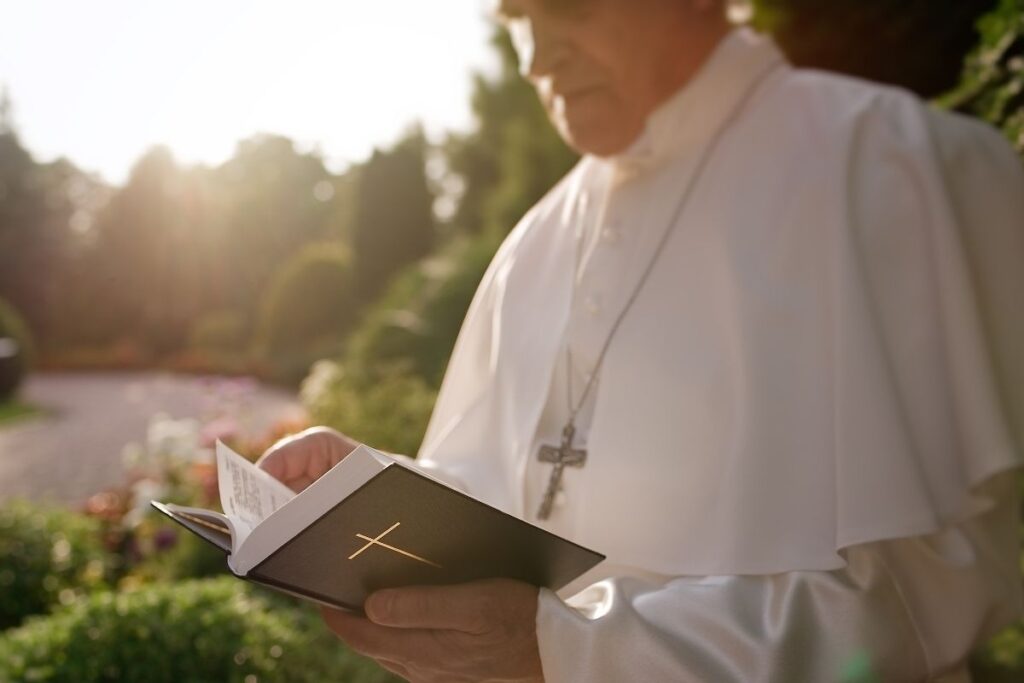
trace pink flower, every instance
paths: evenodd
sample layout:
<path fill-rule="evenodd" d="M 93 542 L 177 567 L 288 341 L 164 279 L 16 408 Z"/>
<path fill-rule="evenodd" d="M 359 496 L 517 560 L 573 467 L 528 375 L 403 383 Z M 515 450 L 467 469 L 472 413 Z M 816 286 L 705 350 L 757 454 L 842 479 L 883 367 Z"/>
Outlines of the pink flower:
<path fill-rule="evenodd" d="M 238 436 L 240 432 L 240 427 L 238 423 L 234 418 L 227 416 L 222 416 L 208 423 L 200 430 L 199 439 L 199 445 L 204 448 L 214 448 L 217 440 L 228 441 Z"/>

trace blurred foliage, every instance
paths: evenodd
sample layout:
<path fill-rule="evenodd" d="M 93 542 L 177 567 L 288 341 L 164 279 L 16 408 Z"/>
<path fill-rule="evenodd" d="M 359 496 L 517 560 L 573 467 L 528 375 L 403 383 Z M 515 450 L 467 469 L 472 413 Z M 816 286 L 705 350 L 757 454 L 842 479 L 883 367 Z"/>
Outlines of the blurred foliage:
<path fill-rule="evenodd" d="M 434 255 L 404 272 L 366 314 L 362 323 L 351 336 L 343 362 L 345 366 L 365 369 L 401 365 L 435 389 L 439 387 L 456 337 L 477 287 L 500 241 L 496 236 L 485 235 L 452 241 Z"/>
<path fill-rule="evenodd" d="M 196 536 L 183 530 L 174 523 L 169 521 L 158 512 L 152 510 L 149 521 L 155 526 L 150 535 L 156 543 L 167 545 L 160 551 L 152 553 L 145 557 L 132 571 L 129 584 L 143 584 L 155 582 L 172 582 L 191 579 L 214 577 L 227 574 L 226 557 L 222 551 Z"/>
<path fill-rule="evenodd" d="M 0 339 L 12 339 L 16 347 L 11 355 L 0 354 L 0 403 L 10 400 L 15 394 L 33 363 L 34 351 L 32 336 L 26 323 L 20 314 L 8 303 L 0 298 Z"/>
<path fill-rule="evenodd" d="M 258 593 L 237 579 L 227 577 L 153 586 L 122 594 L 104 592 L 46 617 L 37 618 L 0 636 L 0 681 L 18 681 L 96 683 L 104 681 L 147 681 L 151 683 L 242 683 L 261 682 L 317 683 L 333 680 L 355 683 L 381 683 L 397 680 L 371 662 L 350 652 L 329 632 L 312 609 L 298 609 L 292 602 Z"/>
<path fill-rule="evenodd" d="M 64 509 L 44 507 L 21 501 L 11 501 L 0 508 L 0 630 L 17 625 L 27 616 L 46 612 L 55 605 L 74 602 L 85 594 L 107 586 L 114 574 L 116 558 L 108 553 L 102 543 L 100 523 Z"/>
<path fill-rule="evenodd" d="M 495 31 L 494 44 L 503 58 L 497 78 L 477 76 L 473 103 L 478 125 L 469 133 L 452 135 L 438 148 L 431 148 L 419 129 L 340 175 L 330 174 L 316 153 L 299 152 L 288 138 L 264 134 L 239 143 L 233 158 L 216 167 L 179 165 L 166 148 L 155 147 L 140 158 L 123 187 L 108 188 L 65 163 L 44 166 L 33 161 L 8 125 L 0 138 L 0 291 L 25 311 L 38 336 L 47 367 L 136 368 L 156 365 L 185 371 L 265 371 L 269 366 L 254 361 L 252 346 L 269 335 L 262 316 L 279 305 L 272 281 L 280 281 L 291 259 L 311 243 L 346 246 L 352 255 L 351 287 L 358 303 L 335 310 L 350 328 L 401 272 L 441 247 L 439 240 L 486 232 L 491 247 L 577 159 L 554 132 L 530 86 L 518 77 L 510 44 L 503 33 Z M 294 380 L 316 355 L 337 355 L 338 339 L 304 341 L 304 351 L 278 355 L 276 376 Z M 439 188 L 452 207 L 442 227 L 432 212 Z M 425 172 L 428 158 L 437 168 L 429 180 Z M 303 332 L 284 329 L 273 334 L 297 336 Z"/>
<path fill-rule="evenodd" d="M 277 136 L 260 136 L 240 143 L 233 159 L 216 168 L 180 168 L 166 149 L 154 148 L 135 165 L 127 183 L 96 216 L 91 249 L 81 257 L 81 269 L 70 275 L 81 281 L 68 304 L 74 315 L 62 343 L 101 344 L 128 337 L 157 355 L 182 349 L 196 318 L 215 311 L 232 310 L 251 321 L 258 309 L 263 286 L 281 263 L 307 243 L 331 237 L 333 184 L 319 157 L 296 152 L 290 140 Z M 104 300 L 102 311 L 88 305 L 87 301 Z"/>
<path fill-rule="evenodd" d="M 337 352 L 355 317 L 355 301 L 351 259 L 347 248 L 337 243 L 309 244 L 281 265 L 266 289 L 258 327 L 258 349 L 277 379 L 296 383 L 307 374 L 314 360 Z"/>
<path fill-rule="evenodd" d="M 323 360 L 316 363 L 311 374 L 303 383 L 301 391 L 302 399 L 314 423 L 335 427 L 358 441 L 389 452 L 407 454 L 415 454 L 423 437 L 436 396 L 437 391 L 403 365 L 379 366 L 371 369 L 349 368 L 333 361 Z"/>
<path fill-rule="evenodd" d="M 943 100 L 946 105 L 977 116 L 1002 129 L 1020 153 L 1024 154 L 1024 0 L 1001 0 L 997 10 L 980 21 L 981 39 L 980 46 L 968 57 L 963 79 L 959 88 Z"/>
<path fill-rule="evenodd" d="M 901 86 L 928 98 L 945 93 L 958 83 L 965 55 L 977 44 L 976 20 L 994 7 L 995 0 L 754 0 L 754 24 L 774 36 L 790 60 L 796 65 L 839 72 L 879 82 Z"/>
<path fill-rule="evenodd" d="M 995 635 L 971 660 L 971 671 L 973 679 L 976 683 L 1014 683 L 1024 680 L 1024 618 Z M 1020 559 L 1020 568 L 1024 574 L 1024 472 L 1018 475 L 1018 486 L 1021 496 L 1020 501 L 1022 522 L 1018 529 L 1018 537 L 1021 544 Z"/>
<path fill-rule="evenodd" d="M 197 318 L 190 328 L 188 342 L 188 347 L 197 350 L 217 352 L 230 352 L 246 348 L 249 332 L 249 326 L 244 316 L 239 311 L 227 309 L 208 312 Z"/>
<path fill-rule="evenodd" d="M 356 290 L 361 301 L 369 301 L 385 288 L 396 272 L 426 255 L 434 245 L 435 227 L 432 209 L 434 198 L 428 186 L 425 171 L 426 142 L 421 131 L 416 130 L 388 151 L 377 150 L 360 169 L 355 180 L 353 199 L 352 247 L 356 272 Z"/>
<path fill-rule="evenodd" d="M 64 159 L 45 164 L 36 163 L 21 143 L 11 123 L 11 104 L 5 91 L 0 91 L 0 295 L 19 310 L 36 336 L 46 336 L 57 326 L 57 318 L 52 309 L 64 294 L 58 275 L 63 272 L 69 261 L 77 257 L 83 241 L 78 231 L 80 212 L 92 209 L 106 198 L 105 189 L 95 180 L 80 172 Z"/>

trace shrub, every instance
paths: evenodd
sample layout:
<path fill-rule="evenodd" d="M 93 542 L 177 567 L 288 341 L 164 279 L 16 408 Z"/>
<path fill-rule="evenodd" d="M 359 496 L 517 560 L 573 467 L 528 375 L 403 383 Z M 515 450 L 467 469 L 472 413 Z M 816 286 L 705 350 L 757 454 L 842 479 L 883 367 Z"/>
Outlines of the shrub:
<path fill-rule="evenodd" d="M 112 575 L 114 558 L 102 547 L 101 526 L 97 521 L 65 510 L 37 506 L 15 500 L 0 508 L 0 629 L 17 625 L 27 616 L 48 611 L 54 605 L 73 602 L 89 591 L 105 587 Z"/>
<path fill-rule="evenodd" d="M 401 366 L 379 367 L 372 370 L 372 379 L 352 372 L 332 361 L 319 361 L 301 388 L 303 401 L 314 423 L 331 426 L 349 435 L 356 440 L 387 451 L 415 455 L 422 440 L 437 393 L 420 378 Z"/>
<path fill-rule="evenodd" d="M 415 129 L 387 151 L 375 150 L 370 159 L 360 166 L 353 185 L 353 196 L 351 244 L 355 258 L 357 294 L 364 300 L 374 300 L 397 272 L 428 254 L 433 246 L 435 229 L 432 207 L 434 198 L 425 175 L 427 144 L 422 131 Z"/>
<path fill-rule="evenodd" d="M 131 567 L 130 573 L 121 585 L 138 585 L 155 582 L 170 582 L 191 579 L 219 576 L 227 573 L 226 555 L 222 551 L 163 517 L 160 513 L 154 511 L 147 515 L 147 522 L 140 526 L 144 529 L 135 529 L 132 538 L 135 545 L 133 549 L 141 558 L 135 566 Z"/>
<path fill-rule="evenodd" d="M 189 347 L 206 351 L 227 352 L 240 352 L 246 349 L 248 338 L 248 326 L 244 315 L 230 309 L 208 313 L 200 317 L 193 325 L 189 334 Z"/>
<path fill-rule="evenodd" d="M 324 627 L 314 612 L 256 590 L 232 577 L 151 586 L 125 594 L 105 592 L 46 617 L 38 617 L 0 637 L 0 680 L 67 681 L 86 683 L 105 681 L 146 681 L 150 683 L 241 683 L 277 681 L 300 683 L 318 683 L 329 680 L 371 683 L 396 680 L 373 663 L 351 653 Z"/>
<path fill-rule="evenodd" d="M 351 272 L 347 250 L 342 245 L 328 244 L 308 245 L 283 265 L 275 275 L 266 292 L 259 323 L 258 342 L 259 350 L 280 380 L 297 381 L 305 375 L 311 363 L 319 357 L 337 352 L 340 342 L 351 327 L 355 314 Z"/>
<path fill-rule="evenodd" d="M 409 371 L 435 388 L 439 386 L 463 319 L 478 285 L 497 248 L 499 240 L 496 236 L 485 235 L 476 238 L 451 243 L 439 254 L 404 271 L 382 298 L 366 315 L 361 325 L 353 332 L 344 362 L 347 367 L 366 369 L 405 363 Z"/>
<path fill-rule="evenodd" d="M 377 448 L 412 455 L 419 449 L 445 368 L 463 319 L 477 287 L 497 247 L 499 236 L 485 235 L 452 243 L 437 255 L 405 270 L 371 309 L 349 339 L 344 356 L 338 361 L 319 362 L 302 386 L 302 399 L 314 423 L 329 425 Z"/>
<path fill-rule="evenodd" d="M 12 397 L 25 377 L 33 361 L 33 347 L 31 335 L 27 324 L 12 306 L 0 298 L 0 338 L 12 338 L 17 345 L 17 353 L 12 357 L 6 358 L 0 357 L 0 403 Z"/>

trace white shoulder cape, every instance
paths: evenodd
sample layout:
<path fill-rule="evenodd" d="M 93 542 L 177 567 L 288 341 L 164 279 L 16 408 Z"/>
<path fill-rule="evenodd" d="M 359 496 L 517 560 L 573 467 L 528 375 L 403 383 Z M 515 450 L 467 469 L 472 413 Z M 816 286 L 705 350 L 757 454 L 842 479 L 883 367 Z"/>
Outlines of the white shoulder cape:
<path fill-rule="evenodd" d="M 1024 173 L 1005 141 L 982 124 L 931 110 L 904 92 L 784 66 L 765 76 L 761 64 L 777 58 L 770 44 L 749 41 L 705 69 L 693 85 L 705 107 L 658 124 L 671 156 L 645 181 L 655 222 L 669 216 L 675 193 L 688 182 L 709 126 L 754 86 L 757 93 L 716 149 L 660 260 L 618 333 L 604 362 L 580 490 L 583 522 L 574 540 L 608 554 L 610 561 L 668 575 L 751 574 L 842 568 L 842 548 L 866 542 L 925 534 L 976 513 L 987 504 L 971 491 L 996 472 L 1020 465 L 1024 434 Z M 472 494 L 524 517 L 522 473 L 565 330 L 571 296 L 576 198 L 592 188 L 603 160 L 586 159 L 524 218 L 501 247 L 478 289 L 456 345 L 419 457 L 464 481 Z"/>

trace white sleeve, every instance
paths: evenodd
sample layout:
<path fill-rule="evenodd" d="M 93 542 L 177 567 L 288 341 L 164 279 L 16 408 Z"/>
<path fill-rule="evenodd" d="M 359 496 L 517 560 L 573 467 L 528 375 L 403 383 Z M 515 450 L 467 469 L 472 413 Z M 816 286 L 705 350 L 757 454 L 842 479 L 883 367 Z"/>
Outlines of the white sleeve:
<path fill-rule="evenodd" d="M 1020 615 L 1021 588 L 1017 564 L 1017 510 L 1013 475 L 1004 475 L 988 482 L 999 502 L 990 511 L 933 535 L 856 546 L 845 551 L 848 566 L 842 570 L 794 572 L 757 576 L 678 577 L 657 583 L 624 576 L 593 584 L 564 603 L 551 591 L 542 590 L 537 617 L 538 639 L 546 683 L 644 681 L 739 683 L 778 681 L 916 681 L 959 673 L 971 648 Z"/>

